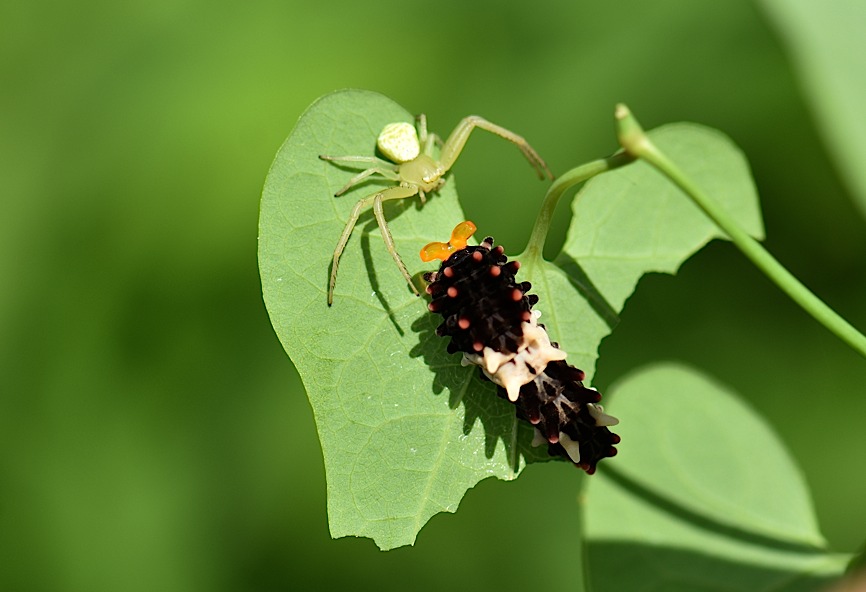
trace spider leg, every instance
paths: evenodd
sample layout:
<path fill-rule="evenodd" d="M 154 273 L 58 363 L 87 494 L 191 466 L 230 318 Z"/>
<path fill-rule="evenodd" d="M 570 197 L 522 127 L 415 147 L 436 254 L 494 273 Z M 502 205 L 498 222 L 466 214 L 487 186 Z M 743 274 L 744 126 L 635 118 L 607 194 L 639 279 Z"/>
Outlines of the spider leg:
<path fill-rule="evenodd" d="M 332 305 L 340 257 L 343 252 L 362 210 L 379 199 L 380 204 L 379 208 L 381 211 L 381 201 L 388 199 L 398 199 L 412 196 L 418 191 L 417 187 L 411 187 L 395 186 L 361 199 L 355 204 L 334 251 L 327 299 L 328 307 Z M 411 283 L 411 279 L 402 262 L 393 247 L 393 240 L 384 222 L 384 217 L 380 220 L 377 214 L 377 221 L 383 232 L 383 237 L 388 236 L 385 240 L 386 246 L 390 245 L 389 250 L 398 262 L 398 266 Z"/>
<path fill-rule="evenodd" d="M 427 143 L 428 135 L 427 123 L 425 114 L 421 113 L 416 116 L 416 126 L 420 143 L 423 147 Z"/>
<path fill-rule="evenodd" d="M 321 160 L 339 163 L 371 163 L 383 168 L 388 168 L 396 171 L 396 166 L 395 164 L 373 156 L 353 156 L 349 155 L 345 156 L 340 156 L 318 155 Z"/>
<path fill-rule="evenodd" d="M 463 149 L 471 133 L 476 127 L 493 133 L 515 144 L 521 151 L 536 171 L 541 179 L 544 179 L 545 175 L 552 179 L 553 175 L 544 161 L 532 147 L 528 144 L 524 138 L 502 127 L 492 123 L 478 116 L 473 115 L 463 119 L 452 132 L 446 141 L 441 151 L 440 164 L 446 171 L 450 169 Z"/>
<path fill-rule="evenodd" d="M 426 114 L 419 114 L 416 118 L 416 123 L 418 130 L 420 144 L 422 153 L 427 155 L 433 157 L 433 149 L 434 145 L 440 147 L 443 145 L 441 138 L 436 134 L 427 130 Z"/>
<path fill-rule="evenodd" d="M 335 196 L 340 196 L 345 193 L 355 185 L 358 184 L 370 176 L 377 174 L 387 179 L 394 181 L 399 180 L 399 175 L 391 169 L 386 169 L 378 167 L 373 167 L 368 169 L 367 169 L 351 178 L 340 190 L 335 193 Z"/>
<path fill-rule="evenodd" d="M 373 211 L 381 231 L 386 248 L 391 255 L 409 285 L 416 296 L 420 296 L 420 294 L 412 281 L 412 277 L 406 268 L 397 250 L 383 213 L 383 201 L 393 199 L 399 199 L 413 196 L 419 192 L 418 186 L 412 185 L 408 186 L 402 185 L 400 186 L 391 188 L 379 193 L 374 196 Z"/>
<path fill-rule="evenodd" d="M 435 145 L 442 147 L 442 141 L 440 137 L 434 133 L 428 131 L 427 127 L 426 116 L 425 114 L 419 114 L 416 118 L 416 122 L 422 153 L 432 157 L 433 147 Z"/>

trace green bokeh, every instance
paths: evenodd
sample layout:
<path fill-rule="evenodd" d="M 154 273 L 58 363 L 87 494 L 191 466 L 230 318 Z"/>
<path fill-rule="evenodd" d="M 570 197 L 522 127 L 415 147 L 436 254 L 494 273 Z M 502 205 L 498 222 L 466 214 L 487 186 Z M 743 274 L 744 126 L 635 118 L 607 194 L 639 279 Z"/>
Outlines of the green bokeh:
<path fill-rule="evenodd" d="M 310 409 L 294 371 L 271 329 L 261 299 L 256 260 L 258 201 L 265 174 L 276 150 L 310 101 L 336 88 L 363 87 L 387 94 L 412 111 L 427 113 L 431 127 L 444 134 L 463 116 L 475 112 L 526 135 L 557 173 L 613 150 L 612 105 L 625 100 L 647 127 L 688 119 L 725 130 L 749 155 L 762 197 L 770 251 L 856 326 L 866 327 L 866 227 L 827 157 L 780 42 L 753 3 L 640 2 L 442 3 L 152 2 L 116 3 L 93 0 L 72 4 L 11 2 L 0 8 L 0 525 L 0 590 L 278 590 L 352 587 L 365 589 L 522 588 L 558 585 L 574 576 L 567 550 L 574 536 L 574 474 L 561 464 L 530 467 L 515 483 L 484 482 L 468 494 L 457 514 L 435 517 L 413 547 L 382 554 L 369 540 L 328 539 L 322 463 Z M 648 276 L 626 306 L 620 328 L 602 344 L 597 383 L 603 387 L 644 361 L 684 360 L 734 387 L 765 415 L 804 468 L 824 532 L 837 550 L 854 550 L 864 538 L 863 471 L 866 364 L 786 300 L 727 244 L 715 243 L 684 266 L 678 277 Z M 480 134 L 472 139 L 456 168 L 467 215 L 512 252 L 521 251 L 543 192 L 511 146 Z M 561 242 L 569 210 L 562 206 L 556 228 Z"/>

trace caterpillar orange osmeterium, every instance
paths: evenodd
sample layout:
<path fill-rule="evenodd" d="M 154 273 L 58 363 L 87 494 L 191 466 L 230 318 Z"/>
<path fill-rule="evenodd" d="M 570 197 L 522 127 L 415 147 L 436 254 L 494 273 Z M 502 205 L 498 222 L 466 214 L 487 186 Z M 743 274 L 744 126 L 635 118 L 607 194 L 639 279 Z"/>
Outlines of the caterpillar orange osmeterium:
<path fill-rule="evenodd" d="M 566 363 L 566 353 L 551 341 L 544 326 L 536 322 L 541 312 L 531 310 L 539 298 L 529 292 L 530 282 L 518 282 L 515 277 L 520 265 L 518 261 L 508 261 L 501 246 L 494 246 L 493 237 L 487 237 L 477 246 L 468 246 L 467 242 L 477 228 L 470 221 L 457 224 L 448 243 L 431 242 L 421 250 L 421 259 L 427 262 L 437 259 L 443 261 L 438 271 L 425 274 L 430 311 L 444 318 L 436 330 L 437 335 L 450 338 L 447 348 L 449 353 L 462 352 L 464 365 L 478 365 L 485 377 L 497 385 L 497 394 L 515 404 L 517 416 L 535 426 L 536 434 L 533 445 L 547 443 L 549 454 L 566 458 L 590 474 L 594 473 L 598 462 L 617 453 L 615 446 L 621 439 L 607 428 L 618 423 L 617 419 L 605 413 L 599 402 L 602 396 L 597 390 L 584 386 L 585 372 Z"/>

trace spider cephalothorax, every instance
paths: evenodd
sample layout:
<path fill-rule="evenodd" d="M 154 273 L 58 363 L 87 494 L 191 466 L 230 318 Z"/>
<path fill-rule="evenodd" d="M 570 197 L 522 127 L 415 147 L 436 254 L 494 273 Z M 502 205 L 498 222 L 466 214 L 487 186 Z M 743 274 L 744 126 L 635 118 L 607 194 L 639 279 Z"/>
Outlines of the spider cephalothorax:
<path fill-rule="evenodd" d="M 427 194 L 438 190 L 445 182 L 444 176 L 451 168 L 463 149 L 470 134 L 476 127 L 493 133 L 517 145 L 541 178 L 552 176 L 546 164 L 524 138 L 508 130 L 477 116 L 469 116 L 462 120 L 444 143 L 436 135 L 427 133 L 425 116 L 418 117 L 418 129 L 410 123 L 403 122 L 387 124 L 378 136 L 377 145 L 379 150 L 389 161 L 372 156 L 336 156 L 320 155 L 321 159 L 349 165 L 361 163 L 371 166 L 350 179 L 335 195 L 339 196 L 371 176 L 378 175 L 399 184 L 360 199 L 353 209 L 335 248 L 328 290 L 328 305 L 332 304 L 340 256 L 346 245 L 363 208 L 372 205 L 375 217 L 380 228 L 387 249 L 414 292 L 419 295 L 410 275 L 397 252 L 383 213 L 383 201 L 407 198 L 418 194 L 423 204 Z M 438 159 L 434 157 L 434 148 L 437 144 L 442 146 Z"/>
<path fill-rule="evenodd" d="M 467 240 L 476 228 L 470 221 L 456 226 L 449 243 L 430 243 L 421 250 L 421 260 L 442 259 L 439 271 L 426 274 L 431 301 L 428 308 L 444 318 L 435 333 L 450 338 L 448 353 L 463 352 L 463 365 L 478 365 L 486 378 L 498 385 L 498 394 L 515 404 L 518 416 L 537 428 L 534 444 L 547 443 L 549 454 L 565 457 L 591 474 L 601 459 L 615 455 L 619 437 L 607 428 L 618 423 L 617 419 L 605 413 L 599 404 L 601 393 L 583 385 L 584 372 L 566 363 L 566 354 L 550 340 L 544 326 L 537 323 L 539 313 L 531 309 L 538 301 L 537 296 L 527 293 L 531 288 L 530 282 L 517 282 L 515 275 L 520 266 L 517 261 L 508 262 L 501 246 L 494 248 L 492 237 L 487 237 L 477 246 L 467 246 Z"/>

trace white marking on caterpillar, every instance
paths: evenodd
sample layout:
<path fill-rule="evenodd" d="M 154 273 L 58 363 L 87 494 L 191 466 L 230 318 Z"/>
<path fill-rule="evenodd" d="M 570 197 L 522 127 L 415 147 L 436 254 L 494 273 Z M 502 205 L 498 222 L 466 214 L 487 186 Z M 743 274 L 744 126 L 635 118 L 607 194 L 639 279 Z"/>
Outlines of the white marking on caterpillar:
<path fill-rule="evenodd" d="M 595 420 L 597 427 L 604 427 L 618 425 L 619 421 L 616 417 L 606 414 L 602 406 L 598 404 L 591 403 L 587 403 L 587 407 L 590 414 Z"/>
<path fill-rule="evenodd" d="M 544 371 L 549 362 L 565 360 L 567 354 L 563 350 L 553 347 L 545 330 L 536 323 L 537 316 L 533 315 L 530 321 L 521 323 L 523 336 L 516 353 L 507 353 L 497 352 L 486 346 L 480 354 L 464 354 L 462 364 L 471 363 L 480 366 L 489 379 L 506 390 L 509 400 L 514 403 L 519 396 L 520 388 L 534 379 L 536 375 Z"/>

